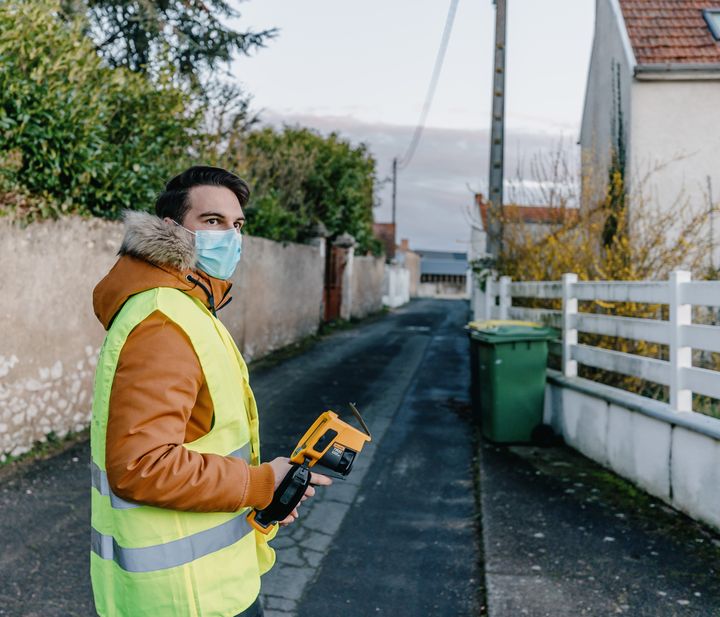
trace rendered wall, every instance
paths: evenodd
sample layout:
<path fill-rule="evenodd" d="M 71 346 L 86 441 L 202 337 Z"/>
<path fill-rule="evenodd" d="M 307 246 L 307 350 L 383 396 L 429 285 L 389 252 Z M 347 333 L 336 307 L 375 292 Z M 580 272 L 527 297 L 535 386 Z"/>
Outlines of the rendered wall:
<path fill-rule="evenodd" d="M 382 303 L 391 308 L 395 308 L 406 304 L 410 299 L 410 286 L 411 276 L 410 271 L 406 268 L 397 264 L 392 264 L 385 267 L 383 286 Z"/>
<path fill-rule="evenodd" d="M 0 461 L 8 454 L 19 455 L 52 432 L 60 436 L 83 429 L 89 422 L 96 357 L 104 337 L 104 330 L 94 315 L 92 305 L 92 289 L 115 262 L 123 231 L 121 224 L 94 219 L 68 218 L 36 224 L 22 228 L 0 221 L 0 391 Z M 220 314 L 248 361 L 317 331 L 321 318 L 324 263 L 320 248 L 306 245 L 282 244 L 260 238 L 244 237 L 242 261 L 234 277 L 233 300 Z"/>
<path fill-rule="evenodd" d="M 670 242 L 676 241 L 683 215 L 689 219 L 690 213 L 709 212 L 711 199 L 716 209 L 720 195 L 720 131 L 716 129 L 720 102 L 720 79 L 709 81 L 692 80 L 637 81 L 633 84 L 632 107 L 632 140 L 629 151 L 631 162 L 631 209 L 642 202 L 651 213 L 655 207 L 664 212 L 677 213 L 675 230 L 667 230 L 666 239 Z M 720 216 L 714 213 L 712 235 L 708 227 L 704 238 L 713 244 L 713 265 L 717 266 L 720 262 Z"/>
<path fill-rule="evenodd" d="M 383 280 L 385 268 L 384 259 L 370 256 L 357 256 L 353 256 L 353 267 L 350 282 L 352 288 L 350 317 L 359 319 L 382 310 L 383 286 Z"/>
<path fill-rule="evenodd" d="M 421 258 L 419 254 L 409 250 L 398 250 L 397 255 L 397 262 L 409 271 L 409 293 L 411 298 L 418 296 L 418 290 L 420 282 L 421 266 Z"/>
<path fill-rule="evenodd" d="M 0 377 L 0 458 L 7 454 L 18 455 L 28 450 L 34 441 L 43 441 L 50 432 L 60 436 L 86 427 L 90 417 L 94 371 L 98 351 L 104 337 L 104 330 L 93 313 L 91 291 L 115 261 L 122 234 L 122 225 L 105 221 L 70 218 L 31 225 L 24 229 L 0 221 Z"/>
<path fill-rule="evenodd" d="M 247 236 L 243 240 L 243 251 L 242 260 L 233 276 L 232 301 L 219 315 L 233 336 L 247 361 L 257 358 L 316 332 L 321 319 L 324 278 L 324 260 L 318 247 L 291 243 L 283 244 L 262 238 Z"/>

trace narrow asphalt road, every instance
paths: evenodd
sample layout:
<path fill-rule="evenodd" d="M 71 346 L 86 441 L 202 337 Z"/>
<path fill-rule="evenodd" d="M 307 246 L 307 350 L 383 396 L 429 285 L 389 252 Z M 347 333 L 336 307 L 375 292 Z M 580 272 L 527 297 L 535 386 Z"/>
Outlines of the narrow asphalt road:
<path fill-rule="evenodd" d="M 277 535 L 278 565 L 262 582 L 267 617 L 310 615 L 312 611 L 338 611 L 348 617 L 382 614 L 404 617 L 477 615 L 480 589 L 479 537 L 473 492 L 473 432 L 462 414 L 467 407 L 468 375 L 466 341 L 461 329 L 467 318 L 467 303 L 460 301 L 415 301 L 391 314 L 325 338 L 307 352 L 269 368 L 251 370 L 251 382 L 260 408 L 263 460 L 287 454 L 307 427 L 325 408 L 348 414 L 347 402 L 356 402 L 373 432 L 373 442 L 365 448 L 347 481 L 339 481 L 302 506 L 299 522 Z M 53 458 L 0 473 L 0 616 L 22 617 L 85 616 L 94 614 L 88 576 L 89 526 L 89 450 L 84 442 Z"/>

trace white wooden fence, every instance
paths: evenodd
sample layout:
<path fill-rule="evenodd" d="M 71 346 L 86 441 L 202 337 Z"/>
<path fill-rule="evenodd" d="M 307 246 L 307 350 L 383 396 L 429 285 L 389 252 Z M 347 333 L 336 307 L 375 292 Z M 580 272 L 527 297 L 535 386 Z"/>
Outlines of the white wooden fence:
<path fill-rule="evenodd" d="M 692 306 L 720 307 L 720 281 L 692 281 L 690 272 L 674 271 L 667 281 L 593 281 L 589 282 L 579 281 L 576 274 L 565 274 L 561 281 L 543 282 L 514 282 L 508 277 L 501 277 L 499 281 L 487 280 L 484 301 L 484 314 L 475 318 L 534 320 L 562 329 L 562 371 L 566 377 L 576 377 L 578 363 L 602 369 L 649 380 L 669 387 L 671 409 L 677 412 L 692 412 L 692 393 L 720 399 L 720 372 L 692 366 L 692 349 L 720 353 L 720 326 L 692 324 Z M 578 312 L 578 300 L 660 304 L 669 305 L 669 320 L 643 319 Z M 578 344 L 578 331 L 661 344 L 669 346 L 669 361 Z M 562 299 L 562 310 L 533 309 L 513 306 L 512 300 L 517 297 L 551 299 Z"/>

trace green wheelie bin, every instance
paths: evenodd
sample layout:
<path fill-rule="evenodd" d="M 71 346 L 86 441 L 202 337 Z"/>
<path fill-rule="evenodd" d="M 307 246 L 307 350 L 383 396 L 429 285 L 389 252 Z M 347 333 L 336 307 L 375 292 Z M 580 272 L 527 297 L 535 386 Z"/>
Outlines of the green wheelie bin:
<path fill-rule="evenodd" d="M 531 443 L 534 429 L 542 425 L 548 351 L 547 342 L 555 337 L 555 330 L 530 322 L 494 321 L 469 324 L 468 331 L 471 341 L 472 399 L 474 412 L 479 418 L 483 436 L 496 443 Z"/>
<path fill-rule="evenodd" d="M 475 422 L 479 425 L 481 422 L 481 400 L 480 389 L 481 391 L 479 364 L 479 338 L 473 335 L 475 332 L 483 330 L 493 330 L 501 326 L 524 326 L 539 327 L 541 324 L 529 321 L 507 320 L 486 320 L 482 321 L 472 321 L 465 326 L 465 330 L 468 334 L 470 347 L 470 357 L 471 385 L 470 390 L 472 411 Z"/>

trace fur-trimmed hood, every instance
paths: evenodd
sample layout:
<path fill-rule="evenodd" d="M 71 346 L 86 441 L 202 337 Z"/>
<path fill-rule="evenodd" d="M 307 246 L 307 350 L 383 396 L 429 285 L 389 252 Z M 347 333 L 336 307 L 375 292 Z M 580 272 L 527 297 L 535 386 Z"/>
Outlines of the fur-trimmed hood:
<path fill-rule="evenodd" d="M 124 214 L 126 232 L 119 252 L 120 258 L 107 275 L 96 286 L 93 293 L 93 302 L 96 315 L 105 328 L 109 328 L 116 314 L 131 296 L 156 287 L 171 287 L 182 291 L 201 300 L 212 310 L 220 309 L 229 302 L 228 292 L 232 286 L 230 282 L 214 278 L 195 268 L 196 256 L 192 233 L 177 225 L 169 225 L 158 217 L 148 213 L 131 211 Z"/>
<path fill-rule="evenodd" d="M 197 260 L 194 242 L 192 234 L 182 227 L 178 225 L 166 223 L 163 219 L 149 213 L 137 211 L 125 211 L 123 217 L 125 225 L 125 235 L 119 253 L 143 259 L 156 266 L 169 266 L 178 270 L 187 270 L 193 268 Z"/>

